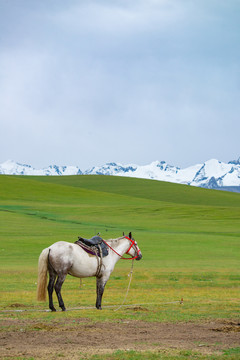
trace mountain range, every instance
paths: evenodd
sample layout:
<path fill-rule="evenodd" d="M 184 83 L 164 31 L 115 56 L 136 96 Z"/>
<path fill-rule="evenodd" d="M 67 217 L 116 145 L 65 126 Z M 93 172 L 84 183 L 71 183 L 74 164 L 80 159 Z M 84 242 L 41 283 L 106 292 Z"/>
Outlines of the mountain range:
<path fill-rule="evenodd" d="M 239 159 L 230 161 L 227 163 L 214 159 L 209 160 L 201 164 L 196 164 L 192 166 L 182 169 L 178 167 L 168 164 L 164 161 L 155 161 L 147 165 L 141 165 L 129 164 L 125 165 L 117 163 L 107 163 L 99 167 L 93 167 L 85 171 L 81 171 L 80 167 L 74 166 L 64 166 L 50 165 L 49 167 L 41 169 L 36 169 L 29 165 L 17 163 L 11 160 L 6 161 L 0 165 L 0 174 L 11 175 L 36 175 L 40 176 L 59 175 L 95 175 L 93 174 L 104 175 L 121 176 L 150 179 L 190 185 L 214 189 L 225 190 L 240 192 L 240 156 Z"/>

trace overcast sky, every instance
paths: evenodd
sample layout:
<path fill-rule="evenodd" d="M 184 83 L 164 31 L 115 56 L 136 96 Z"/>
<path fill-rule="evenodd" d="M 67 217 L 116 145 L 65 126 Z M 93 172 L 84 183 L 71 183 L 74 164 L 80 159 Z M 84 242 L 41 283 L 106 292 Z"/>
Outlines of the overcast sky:
<path fill-rule="evenodd" d="M 10 159 L 39 168 L 52 164 L 63 165 L 77 165 L 83 170 L 95 165 L 101 165 L 107 162 L 134 163 L 142 165 L 158 160 L 164 160 L 173 165 L 184 167 L 213 158 L 228 161 L 240 157 L 240 0 L 234 0 L 41 0 L 0 0 L 0 120 L 1 124 L 0 163 Z"/>

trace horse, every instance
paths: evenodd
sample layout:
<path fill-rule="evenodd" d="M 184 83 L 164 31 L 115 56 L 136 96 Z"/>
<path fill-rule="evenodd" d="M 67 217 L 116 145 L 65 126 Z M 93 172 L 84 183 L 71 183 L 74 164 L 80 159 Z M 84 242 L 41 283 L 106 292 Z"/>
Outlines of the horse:
<path fill-rule="evenodd" d="M 46 294 L 48 289 L 49 307 L 52 312 L 56 311 L 53 302 L 52 294 L 54 289 L 55 289 L 59 304 L 59 307 L 64 311 L 66 310 L 61 293 L 62 286 L 66 278 L 67 274 L 80 278 L 92 277 L 96 276 L 96 290 L 97 294 L 96 303 L 96 308 L 100 310 L 102 309 L 101 304 L 105 286 L 110 276 L 114 269 L 115 265 L 119 259 L 134 259 L 139 260 L 142 258 L 142 254 L 136 242 L 132 237 L 131 232 L 128 236 L 123 236 L 116 239 L 103 240 L 108 248 L 108 255 L 102 258 L 101 265 L 99 269 L 99 259 L 94 255 L 89 254 L 81 247 L 75 243 L 71 243 L 63 241 L 59 241 L 44 249 L 39 256 L 38 269 L 37 298 L 38 301 L 46 301 Z M 47 286 L 47 273 L 49 273 L 49 281 Z M 123 257 L 124 254 L 128 254 L 132 257 Z"/>

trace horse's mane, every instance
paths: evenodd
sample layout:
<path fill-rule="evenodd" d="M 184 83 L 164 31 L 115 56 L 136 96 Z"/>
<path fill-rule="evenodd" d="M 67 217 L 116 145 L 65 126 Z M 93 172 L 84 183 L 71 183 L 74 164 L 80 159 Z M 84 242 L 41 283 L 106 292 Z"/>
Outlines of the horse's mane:
<path fill-rule="evenodd" d="M 116 243 L 125 238 L 125 236 L 120 237 L 115 239 L 107 239 L 106 242 L 115 243 Z"/>

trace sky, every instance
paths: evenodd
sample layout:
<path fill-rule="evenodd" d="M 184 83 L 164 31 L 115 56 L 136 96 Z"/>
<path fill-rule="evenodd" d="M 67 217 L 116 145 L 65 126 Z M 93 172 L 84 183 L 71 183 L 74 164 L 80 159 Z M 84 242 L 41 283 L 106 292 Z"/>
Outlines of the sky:
<path fill-rule="evenodd" d="M 174 166 L 185 167 L 214 158 L 226 162 L 240 157 L 239 135 L 240 128 L 240 0 L 40 0 L 0 0 L 0 163 L 9 159 L 38 168 L 45 167 L 51 164 L 79 166 L 81 170 L 111 162 L 144 165 L 156 160 L 164 160 Z"/>

